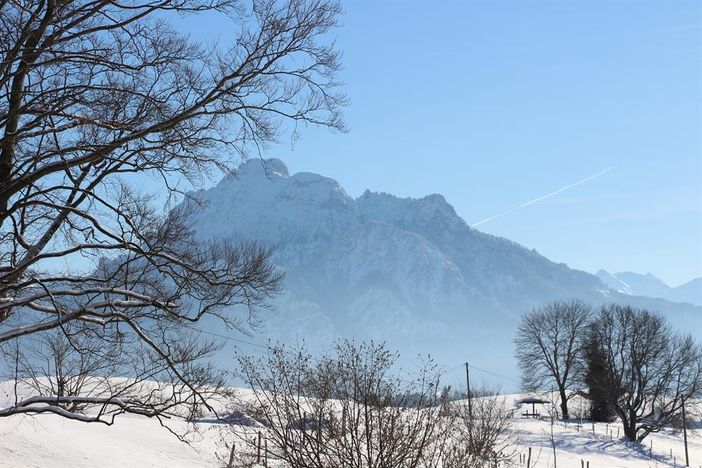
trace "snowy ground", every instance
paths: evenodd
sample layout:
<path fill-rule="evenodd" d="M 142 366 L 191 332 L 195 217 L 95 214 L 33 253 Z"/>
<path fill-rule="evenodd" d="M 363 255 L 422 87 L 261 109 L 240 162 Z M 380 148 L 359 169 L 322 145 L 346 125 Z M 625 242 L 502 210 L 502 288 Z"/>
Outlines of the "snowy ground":
<path fill-rule="evenodd" d="M 637 444 L 629 444 L 616 438 L 618 425 L 595 424 L 593 433 L 592 424 L 586 424 L 578 430 L 577 424 L 571 423 L 565 427 L 561 421 L 554 426 L 554 438 L 556 442 L 556 456 L 558 467 L 579 467 L 582 460 L 590 463 L 590 468 L 609 467 L 633 468 L 638 467 L 663 467 L 674 466 L 674 460 L 670 456 L 671 450 L 677 466 L 684 466 L 684 448 L 682 435 L 668 431 L 650 435 L 645 441 L 645 447 Z M 527 448 L 532 446 L 532 459 L 537 458 L 536 467 L 553 467 L 553 450 L 551 445 L 549 421 L 521 420 L 515 424 L 515 431 L 519 439 L 519 450 L 526 455 Z M 702 467 L 702 430 L 688 431 L 688 442 L 691 467 Z M 653 460 L 649 455 L 651 440 L 653 444 Z"/>
<path fill-rule="evenodd" d="M 199 432 L 192 436 L 192 445 L 188 446 L 180 442 L 156 421 L 123 415 L 112 427 L 65 420 L 57 416 L 47 414 L 35 416 L 18 416 L 0 419 L 0 467 L 117 467 L 134 466 L 201 467 L 218 466 L 215 453 L 221 448 L 220 424 L 203 423 L 198 425 Z M 682 435 L 671 431 L 651 435 L 645 442 L 645 447 L 627 444 L 616 438 L 617 425 L 596 424 L 594 428 L 587 423 L 579 429 L 575 423 L 566 424 L 559 422 L 554 426 L 558 467 L 580 467 L 581 460 L 590 462 L 590 468 L 609 467 L 635 468 L 640 467 L 663 467 L 674 466 L 671 451 L 678 466 L 684 466 L 684 453 Z M 528 447 L 532 447 L 532 467 L 553 467 L 553 454 L 550 438 L 551 424 L 545 420 L 514 419 L 514 434 L 518 441 L 518 452 L 515 456 L 515 466 L 525 466 L 518 463 L 520 452 L 526 455 Z M 702 467 L 702 429 L 688 431 L 691 467 Z M 177 429 L 185 429 L 185 423 L 175 421 L 170 424 Z M 653 460 L 649 456 L 649 448 L 653 441 Z"/>

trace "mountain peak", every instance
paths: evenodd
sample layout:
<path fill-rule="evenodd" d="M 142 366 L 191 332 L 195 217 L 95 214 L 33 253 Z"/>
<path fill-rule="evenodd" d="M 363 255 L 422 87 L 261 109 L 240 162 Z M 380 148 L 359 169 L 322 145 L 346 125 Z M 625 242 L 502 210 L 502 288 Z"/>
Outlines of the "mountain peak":
<path fill-rule="evenodd" d="M 239 176 L 253 174 L 262 174 L 270 178 L 274 176 L 289 177 L 289 172 L 287 167 L 280 159 L 274 158 L 263 159 L 261 158 L 252 158 L 243 162 L 235 172 Z"/>

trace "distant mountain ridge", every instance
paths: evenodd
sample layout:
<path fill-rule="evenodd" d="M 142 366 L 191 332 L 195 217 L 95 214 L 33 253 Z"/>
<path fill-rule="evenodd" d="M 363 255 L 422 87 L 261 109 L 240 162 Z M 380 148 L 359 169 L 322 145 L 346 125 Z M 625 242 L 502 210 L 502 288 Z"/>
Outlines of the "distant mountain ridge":
<path fill-rule="evenodd" d="M 644 275 L 632 272 L 624 272 L 612 274 L 604 270 L 600 270 L 595 274 L 604 284 L 611 288 L 624 294 L 666 299 L 670 301 L 693 304 L 698 306 L 702 306 L 702 278 L 696 278 L 677 287 L 671 287 L 651 273 L 648 273 Z"/>
<path fill-rule="evenodd" d="M 472 229 L 440 194 L 414 199 L 367 191 L 355 200 L 333 179 L 309 172 L 290 175 L 286 166 L 278 159 L 251 159 L 212 189 L 194 192 L 182 207 L 192 206 L 191 223 L 200 238 L 226 238 L 239 241 L 253 241 L 275 247 L 273 262 L 286 272 L 284 291 L 275 301 L 273 310 L 263 314 L 264 323 L 256 338 L 290 342 L 305 339 L 308 344 L 325 346 L 336 336 L 383 340 L 405 354 L 430 353 L 444 362 L 462 362 L 470 357 L 513 375 L 512 340 L 521 313 L 554 299 L 580 298 L 596 304 L 622 300 L 659 309 L 679 325 L 702 320 L 702 308 L 627 295 L 605 285 L 598 277 L 551 261 L 536 252 L 511 241 Z"/>

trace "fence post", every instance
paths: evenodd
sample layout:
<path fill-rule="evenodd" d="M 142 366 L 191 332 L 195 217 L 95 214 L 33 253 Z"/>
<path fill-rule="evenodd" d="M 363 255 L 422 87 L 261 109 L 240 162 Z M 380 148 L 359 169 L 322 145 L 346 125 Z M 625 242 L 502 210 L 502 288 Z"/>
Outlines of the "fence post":
<path fill-rule="evenodd" d="M 265 439 L 264 442 L 264 466 L 267 468 L 268 468 L 268 456 L 267 439 Z"/>
<path fill-rule="evenodd" d="M 233 442 L 231 449 L 228 463 L 227 468 L 233 468 L 235 453 L 235 445 Z"/>
<path fill-rule="evenodd" d="M 257 440 L 257 463 L 260 463 L 261 457 L 261 433 L 259 430 Z"/>

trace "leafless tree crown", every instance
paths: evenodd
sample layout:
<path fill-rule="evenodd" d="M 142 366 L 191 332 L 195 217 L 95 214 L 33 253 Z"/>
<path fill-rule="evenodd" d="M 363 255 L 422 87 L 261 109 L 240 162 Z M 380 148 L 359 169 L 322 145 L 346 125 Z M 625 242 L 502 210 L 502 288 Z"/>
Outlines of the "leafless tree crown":
<path fill-rule="evenodd" d="M 252 310 L 277 290 L 280 276 L 268 261 L 269 252 L 260 246 L 197 241 L 183 209 L 167 214 L 156 206 L 182 190 L 184 179 L 195 185 L 205 178 L 229 170 L 248 153 L 277 140 L 287 122 L 345 130 L 340 111 L 346 100 L 337 90 L 338 54 L 326 36 L 335 25 L 341 8 L 334 0 L 169 0 L 116 2 L 99 0 L 0 0 L 0 344 L 10 348 L 20 339 L 24 349 L 29 336 L 50 351 L 56 330 L 72 343 L 85 334 L 121 350 L 113 355 L 149 357 L 129 375 L 176 382 L 196 393 L 194 382 L 204 369 L 190 368 L 193 358 L 208 355 L 213 346 L 192 338 L 192 326 L 206 315 L 218 315 L 229 327 L 248 328 L 249 315 L 232 315 L 230 306 L 243 305 Z M 199 44 L 177 29 L 174 15 L 193 15 L 213 11 L 228 17 L 233 35 L 216 44 Z M 166 189 L 156 198 L 138 189 L 148 176 Z M 34 400 L 19 401 L 1 414 L 36 411 Z M 33 375 L 40 369 L 33 360 L 21 358 L 29 369 Z M 129 409 L 158 414 L 158 407 Z M 58 403 L 47 410 L 64 411 L 66 403 Z M 108 396 L 98 402 L 113 404 L 118 401 Z M 82 349 L 75 342 L 68 350 Z"/>
<path fill-rule="evenodd" d="M 528 391 L 540 391 L 552 389 L 558 391 L 561 401 L 561 411 L 563 418 L 568 418 L 568 399 L 573 395 L 570 391 L 579 381 L 581 370 L 581 350 L 591 314 L 590 306 L 580 301 L 551 303 L 524 316 L 518 328 L 515 340 L 517 358 L 521 369 L 523 387 Z"/>
<path fill-rule="evenodd" d="M 595 375 L 593 382 L 613 406 L 623 425 L 625 436 L 632 440 L 642 441 L 649 433 L 657 431 L 677 418 L 686 399 L 689 403 L 702 395 L 702 346 L 695 343 L 691 336 L 674 333 L 661 316 L 646 310 L 617 305 L 611 305 L 602 308 L 596 319 L 591 326 L 591 344 L 599 348 L 598 352 L 603 358 L 603 370 Z"/>

